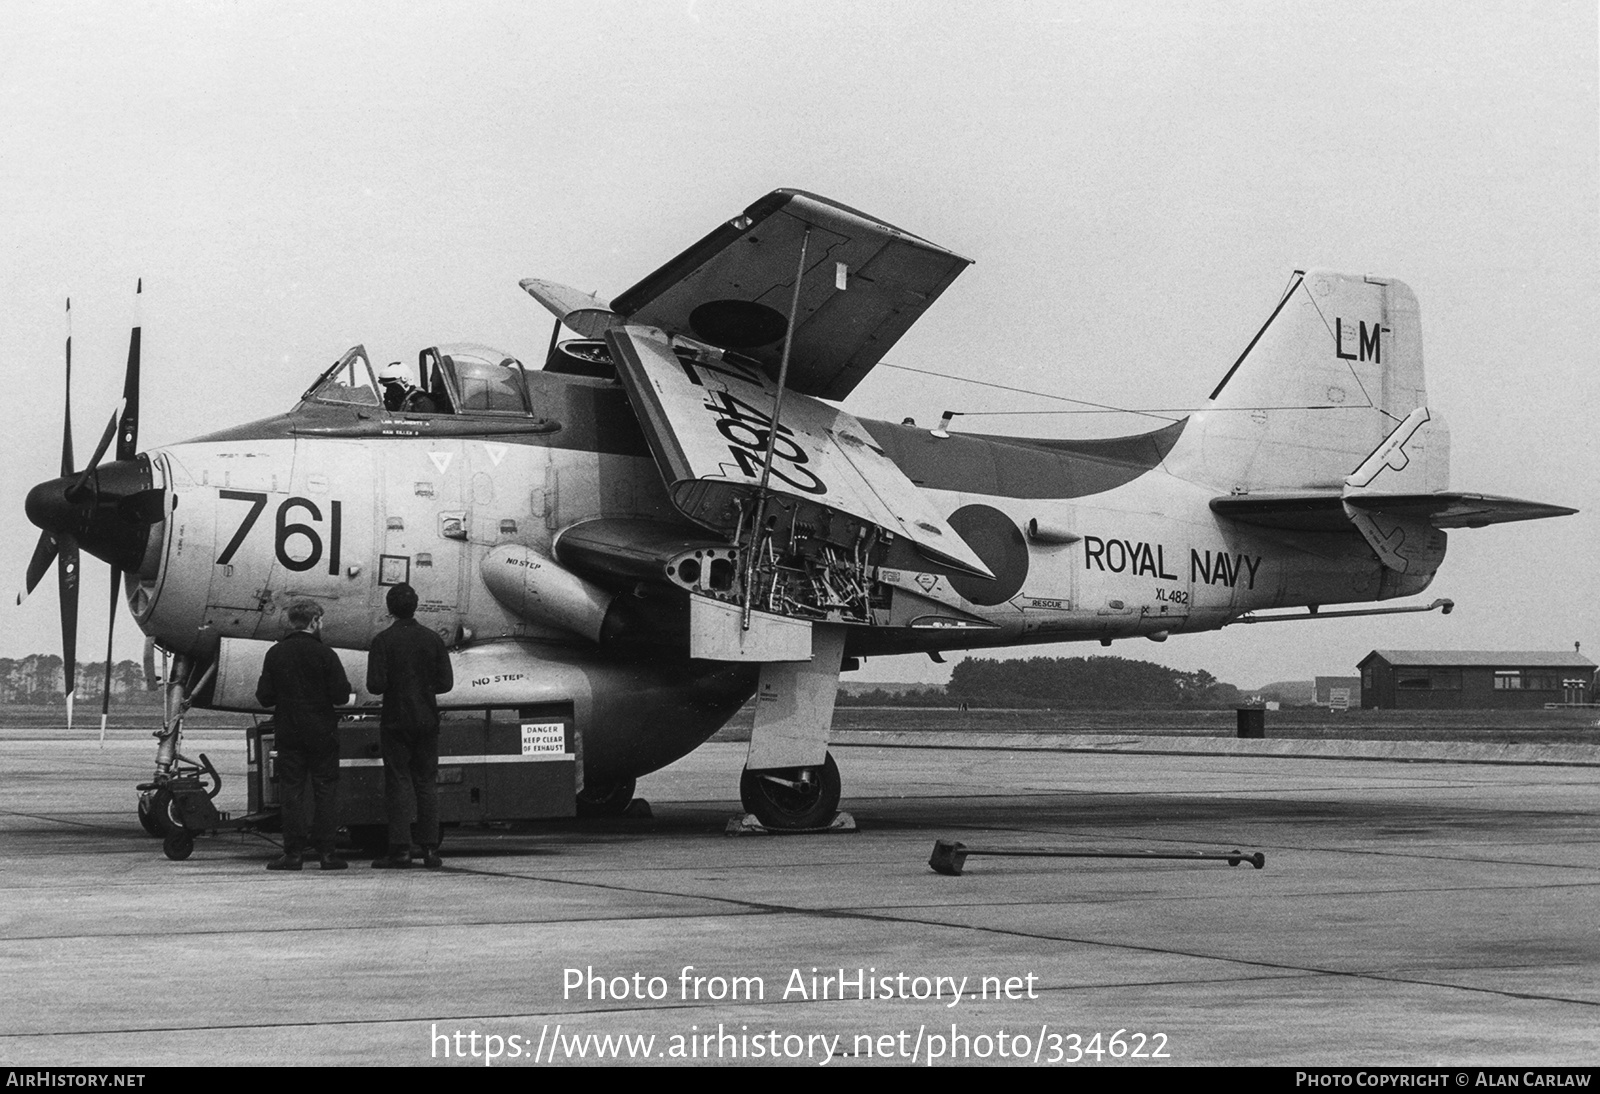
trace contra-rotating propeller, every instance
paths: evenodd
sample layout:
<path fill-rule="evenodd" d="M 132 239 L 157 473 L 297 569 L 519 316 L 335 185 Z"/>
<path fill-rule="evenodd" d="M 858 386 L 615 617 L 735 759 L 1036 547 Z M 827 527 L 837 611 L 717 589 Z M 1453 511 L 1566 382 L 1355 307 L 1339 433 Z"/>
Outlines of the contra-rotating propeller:
<path fill-rule="evenodd" d="M 16 600 L 19 604 L 32 592 L 52 562 L 57 562 L 68 727 L 72 724 L 75 686 L 78 590 L 81 548 L 111 564 L 111 608 L 101 730 L 103 740 L 108 714 L 112 667 L 111 650 L 118 587 L 124 570 L 137 568 L 144 556 L 152 526 L 163 519 L 163 491 L 153 487 L 148 462 L 137 457 L 137 434 L 141 329 L 137 319 L 132 330 L 122 401 L 113 413 L 89 463 L 80 471 L 74 469 L 70 401 L 71 373 L 71 301 L 67 301 L 66 392 L 60 477 L 33 487 L 26 500 L 28 519 L 43 530 L 27 569 L 25 587 Z M 115 437 L 115 458 L 109 465 L 100 464 Z M 142 297 L 142 279 L 135 294 Z"/>

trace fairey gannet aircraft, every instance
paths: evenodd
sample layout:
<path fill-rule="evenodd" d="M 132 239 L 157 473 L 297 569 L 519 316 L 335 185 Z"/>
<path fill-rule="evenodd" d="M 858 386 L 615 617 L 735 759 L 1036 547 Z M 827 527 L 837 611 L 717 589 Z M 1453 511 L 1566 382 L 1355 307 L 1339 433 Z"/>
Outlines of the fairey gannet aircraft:
<path fill-rule="evenodd" d="M 860 419 L 837 407 L 969 261 L 868 215 L 804 192 L 779 190 L 761 199 L 610 302 L 541 280 L 522 285 L 560 320 L 541 370 L 484 346 L 433 345 L 381 382 L 360 345 L 343 354 L 287 413 L 146 452 L 136 450 L 138 329 L 122 407 L 86 470 L 73 469 L 69 433 L 61 475 L 30 492 L 26 512 L 44 532 L 26 581 L 30 590 L 59 555 L 70 666 L 79 547 L 110 563 L 141 629 L 176 660 L 168 677 L 184 702 L 251 711 L 262 654 L 285 629 L 285 606 L 307 596 L 325 605 L 324 638 L 347 656 L 355 680 L 369 639 L 385 625 L 385 587 L 408 581 L 422 597 L 420 616 L 450 644 L 458 686 L 441 701 L 450 709 L 556 709 L 579 800 L 596 810 L 627 805 L 635 779 L 695 749 L 755 693 L 757 710 L 741 792 L 746 807 L 768 826 L 802 828 L 827 822 L 841 797 L 828 737 L 839 672 L 858 656 L 1168 635 L 1216 629 L 1263 609 L 1360 603 L 1421 594 L 1446 555 L 1446 529 L 1569 514 L 1563 507 L 1450 490 L 1447 428 L 1426 406 L 1417 300 L 1400 281 L 1315 270 L 1299 274 L 1200 412 L 1142 435 L 1079 441 L 968 435 Z M 174 771 L 178 733 L 168 727 L 142 807 Z"/>

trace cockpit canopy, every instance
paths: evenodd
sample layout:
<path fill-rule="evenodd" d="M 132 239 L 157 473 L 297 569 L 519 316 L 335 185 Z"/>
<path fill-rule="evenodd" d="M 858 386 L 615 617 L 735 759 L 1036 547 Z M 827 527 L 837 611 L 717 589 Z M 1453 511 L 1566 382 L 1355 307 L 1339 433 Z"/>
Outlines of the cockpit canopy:
<path fill-rule="evenodd" d="M 375 372 L 363 345 L 354 346 L 330 367 L 305 395 L 305 399 L 321 403 L 360 407 L 397 414 L 534 417 L 523 366 L 515 357 L 485 345 L 462 343 L 430 347 L 420 351 L 415 369 L 402 362 L 394 362 Z"/>

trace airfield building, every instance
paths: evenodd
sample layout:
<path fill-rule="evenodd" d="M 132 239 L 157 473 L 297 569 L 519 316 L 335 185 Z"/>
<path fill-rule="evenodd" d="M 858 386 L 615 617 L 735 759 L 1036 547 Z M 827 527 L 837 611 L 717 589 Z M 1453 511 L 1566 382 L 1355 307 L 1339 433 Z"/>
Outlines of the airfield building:
<path fill-rule="evenodd" d="M 1358 708 L 1362 706 L 1362 682 L 1360 677 L 1316 676 L 1314 680 L 1312 701 L 1313 705 L 1338 709 Z"/>
<path fill-rule="evenodd" d="M 1576 652 L 1424 650 L 1374 650 L 1359 662 L 1361 707 L 1368 709 L 1531 709 L 1559 703 L 1594 702 L 1596 662 Z"/>

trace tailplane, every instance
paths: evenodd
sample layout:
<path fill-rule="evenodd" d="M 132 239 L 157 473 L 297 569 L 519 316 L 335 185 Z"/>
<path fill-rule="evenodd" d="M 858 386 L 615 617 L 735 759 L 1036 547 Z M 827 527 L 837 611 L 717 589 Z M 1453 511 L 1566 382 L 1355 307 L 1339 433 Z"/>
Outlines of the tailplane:
<path fill-rule="evenodd" d="M 1171 473 L 1239 496 L 1278 491 L 1341 490 L 1349 476 L 1425 402 L 1419 309 L 1413 292 L 1400 281 L 1314 270 L 1296 274 L 1270 317 L 1189 424 L 1165 464 Z M 1448 488 L 1448 433 L 1435 414 L 1425 435 L 1409 442 L 1413 457 L 1436 445 L 1444 459 L 1425 455 L 1429 491 Z"/>
<path fill-rule="evenodd" d="M 1567 515 L 1577 511 L 1563 506 L 1449 490 L 1449 433 L 1442 419 L 1426 406 L 1418 306 L 1410 288 L 1397 281 L 1313 271 L 1297 275 L 1272 315 L 1187 427 L 1164 462 L 1170 473 L 1217 490 L 1209 508 L 1219 516 L 1243 524 L 1289 532 L 1358 532 L 1389 574 L 1383 595 L 1403 595 L 1424 589 L 1445 556 L 1447 529 Z"/>

